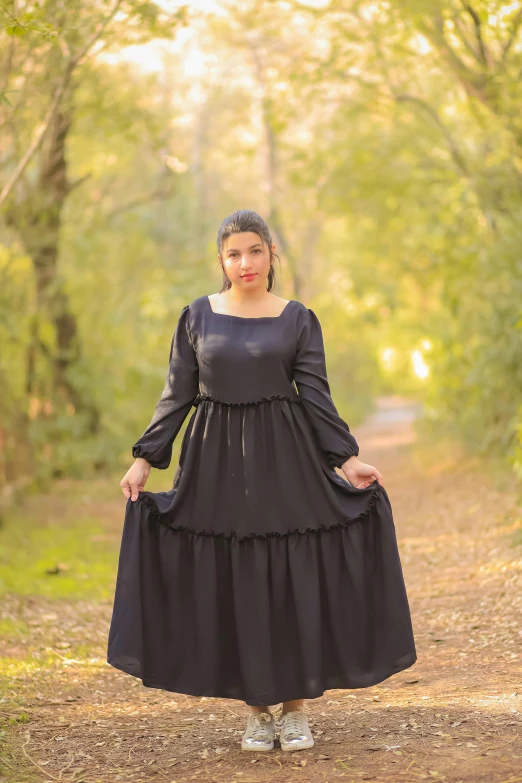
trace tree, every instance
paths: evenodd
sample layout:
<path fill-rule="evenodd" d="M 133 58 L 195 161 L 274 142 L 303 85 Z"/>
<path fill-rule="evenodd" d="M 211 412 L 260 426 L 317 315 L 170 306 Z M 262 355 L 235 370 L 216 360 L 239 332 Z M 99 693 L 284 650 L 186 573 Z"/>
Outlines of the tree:
<path fill-rule="evenodd" d="M 186 7 L 168 16 L 156 3 L 115 0 L 111 3 L 77 0 L 64 4 L 56 0 L 28 3 L 22 15 L 17 13 L 15 2 L 3 8 L 3 37 L 8 43 L 0 60 L 4 96 L 17 94 L 17 100 L 7 99 L 5 130 L 1 149 L 2 169 L 7 175 L 0 197 L 5 222 L 19 239 L 32 261 L 35 281 L 35 295 L 27 360 L 27 393 L 29 397 L 43 395 L 53 401 L 52 411 L 68 406 L 86 417 L 88 432 L 98 432 L 100 424 L 99 411 L 88 393 L 84 394 L 73 382 L 70 371 L 81 355 L 76 319 L 60 271 L 60 238 L 64 206 L 70 193 L 84 182 L 86 177 L 71 182 L 68 171 L 67 145 L 75 114 L 75 95 L 81 82 L 85 66 L 111 44 L 141 43 L 153 37 L 170 36 L 185 21 Z M 44 375 L 38 371 L 38 357 L 46 358 L 49 371 Z M 46 322 L 52 325 L 52 340 L 44 330 Z"/>

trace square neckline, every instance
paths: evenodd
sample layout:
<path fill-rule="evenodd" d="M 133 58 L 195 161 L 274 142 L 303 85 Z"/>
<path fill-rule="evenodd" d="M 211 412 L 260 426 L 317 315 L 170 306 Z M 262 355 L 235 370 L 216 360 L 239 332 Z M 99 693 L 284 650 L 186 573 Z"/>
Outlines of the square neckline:
<path fill-rule="evenodd" d="M 285 306 L 282 311 L 278 316 L 271 316 L 249 317 L 237 316 L 229 314 L 223 313 L 218 313 L 213 310 L 211 305 L 209 296 L 205 294 L 205 298 L 209 311 L 215 316 L 219 316 L 227 318 L 231 318 L 239 320 L 250 321 L 271 321 L 280 319 L 284 314 L 294 300 L 290 299 Z"/>

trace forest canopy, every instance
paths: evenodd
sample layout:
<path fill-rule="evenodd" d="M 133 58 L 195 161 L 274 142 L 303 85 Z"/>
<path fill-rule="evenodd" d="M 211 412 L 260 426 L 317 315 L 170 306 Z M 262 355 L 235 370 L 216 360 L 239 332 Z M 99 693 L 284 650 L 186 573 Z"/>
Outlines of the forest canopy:
<path fill-rule="evenodd" d="M 417 0 L 362 2 L 343 0 L 245 0 L 190 3 L 87 0 L 2 1 L 0 9 L 0 486 L 124 467 L 131 460 L 130 447 L 148 423 L 163 385 L 171 336 L 181 308 L 197 296 L 218 290 L 222 284 L 215 237 L 221 220 L 236 209 L 253 208 L 268 221 L 281 261 L 277 293 L 315 308 L 323 325 L 333 397 L 350 425 L 362 421 L 380 394 L 409 394 L 423 403 L 422 432 L 430 439 L 449 432 L 473 451 L 497 455 L 522 474 L 522 2 Z"/>

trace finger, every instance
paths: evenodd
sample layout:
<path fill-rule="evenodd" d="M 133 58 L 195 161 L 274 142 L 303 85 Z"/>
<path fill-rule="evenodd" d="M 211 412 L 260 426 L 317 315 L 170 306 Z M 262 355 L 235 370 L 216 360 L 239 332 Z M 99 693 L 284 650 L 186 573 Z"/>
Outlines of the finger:
<path fill-rule="evenodd" d="M 136 484 L 131 484 L 131 488 L 132 492 L 131 499 L 133 502 L 137 499 L 139 492 L 139 486 Z"/>
<path fill-rule="evenodd" d="M 131 493 L 130 487 L 127 481 L 123 479 L 120 483 L 120 486 L 125 497 L 130 497 Z"/>
<path fill-rule="evenodd" d="M 383 477 L 381 473 L 373 466 L 371 466 L 372 473 L 371 477 L 372 479 L 371 483 L 375 483 L 376 480 L 382 487 L 383 485 Z"/>

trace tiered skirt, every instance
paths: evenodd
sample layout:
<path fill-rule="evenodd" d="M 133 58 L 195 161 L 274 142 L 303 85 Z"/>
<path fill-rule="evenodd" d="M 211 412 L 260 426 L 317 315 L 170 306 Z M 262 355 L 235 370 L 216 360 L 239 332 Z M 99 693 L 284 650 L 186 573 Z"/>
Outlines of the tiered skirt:
<path fill-rule="evenodd" d="M 250 705 L 274 705 L 286 700 L 317 698 L 330 689 L 365 688 L 415 664 L 416 652 L 409 608 L 390 501 L 385 488 L 377 483 L 359 491 L 338 475 L 325 461 L 300 405 L 285 397 L 272 397 L 255 405 L 231 405 L 209 398 L 201 400 L 187 425 L 172 489 L 167 492 L 141 492 L 137 501 L 127 500 L 107 656 L 108 664 L 141 679 L 145 686 L 189 695 L 238 699 Z"/>

